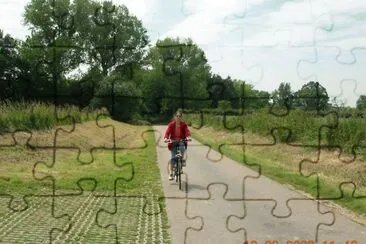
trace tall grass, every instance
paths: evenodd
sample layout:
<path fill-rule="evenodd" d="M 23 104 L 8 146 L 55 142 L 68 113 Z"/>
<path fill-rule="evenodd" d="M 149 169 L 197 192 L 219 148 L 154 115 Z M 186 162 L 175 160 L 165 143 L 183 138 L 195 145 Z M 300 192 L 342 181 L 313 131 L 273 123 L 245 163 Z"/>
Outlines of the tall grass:
<path fill-rule="evenodd" d="M 273 134 L 279 142 L 296 142 L 316 146 L 320 137 L 322 145 L 339 145 L 345 152 L 352 153 L 352 148 L 360 150 L 366 147 L 366 119 L 361 118 L 354 116 L 346 118 L 338 118 L 333 114 L 320 115 L 315 112 L 308 112 L 301 110 L 291 110 L 286 116 L 279 116 L 284 113 L 271 114 L 268 109 L 262 109 L 239 116 L 237 115 L 231 115 L 217 114 L 217 110 L 213 113 L 205 112 L 201 118 L 199 114 L 186 114 L 184 118 L 196 128 L 202 125 L 209 126 L 219 130 L 225 130 L 229 132 L 240 132 L 242 128 L 246 131 L 269 137 Z M 362 150 L 364 155 L 366 150 Z"/>
<path fill-rule="evenodd" d="M 48 129 L 58 125 L 69 124 L 73 123 L 73 120 L 78 123 L 90 120 L 95 120 L 99 114 L 108 114 L 106 109 L 93 110 L 88 108 L 82 110 L 75 106 L 69 106 L 57 107 L 53 104 L 38 102 L 29 102 L 21 101 L 17 102 L 5 101 L 0 101 L 0 132 L 9 132 L 20 129 L 21 130 L 33 130 Z"/>

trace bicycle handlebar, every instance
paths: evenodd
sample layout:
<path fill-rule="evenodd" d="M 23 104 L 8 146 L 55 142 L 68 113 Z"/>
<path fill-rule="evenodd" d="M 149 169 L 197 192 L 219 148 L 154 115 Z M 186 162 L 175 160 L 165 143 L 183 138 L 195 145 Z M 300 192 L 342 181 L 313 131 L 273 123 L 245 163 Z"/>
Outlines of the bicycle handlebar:
<path fill-rule="evenodd" d="M 180 139 L 176 140 L 168 139 L 169 140 L 164 140 L 165 143 L 169 143 L 180 142 L 185 142 L 192 141 L 192 139 Z"/>

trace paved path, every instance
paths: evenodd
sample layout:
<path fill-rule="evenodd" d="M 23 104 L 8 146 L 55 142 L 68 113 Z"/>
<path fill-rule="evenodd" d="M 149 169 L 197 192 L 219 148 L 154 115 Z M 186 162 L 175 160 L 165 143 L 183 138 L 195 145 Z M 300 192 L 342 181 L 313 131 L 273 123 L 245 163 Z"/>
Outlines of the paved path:
<path fill-rule="evenodd" d="M 170 233 L 173 243 L 244 243 L 245 238 L 250 241 L 255 240 L 259 244 L 263 244 L 268 240 L 277 240 L 279 244 L 288 244 L 295 240 L 313 240 L 323 244 L 323 240 L 334 241 L 334 244 L 346 244 L 347 240 L 357 240 L 358 244 L 366 242 L 366 227 L 356 223 L 339 214 L 325 213 L 330 209 L 291 190 L 287 187 L 279 184 L 263 176 L 256 178 L 257 172 L 225 157 L 216 163 L 207 158 L 208 148 L 195 140 L 189 143 L 187 166 L 184 170 L 184 174 L 182 178 L 184 189 L 180 191 L 176 182 L 168 180 L 167 163 L 170 153 L 162 139 L 164 134 L 165 126 L 155 126 L 156 134 L 158 159 L 166 202 L 170 227 Z M 211 151 L 208 156 L 212 159 L 220 159 L 220 154 Z M 246 201 L 240 200 L 245 197 Z"/>

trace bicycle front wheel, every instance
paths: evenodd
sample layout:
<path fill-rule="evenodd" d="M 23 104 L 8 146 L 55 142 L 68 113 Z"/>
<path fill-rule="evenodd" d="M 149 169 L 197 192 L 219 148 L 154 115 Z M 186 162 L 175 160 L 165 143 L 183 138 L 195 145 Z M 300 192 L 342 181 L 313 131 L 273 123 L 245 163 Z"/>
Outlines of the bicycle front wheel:
<path fill-rule="evenodd" d="M 177 163 L 178 176 L 177 179 L 178 177 L 179 188 L 181 191 L 181 175 L 182 163 L 182 159 L 179 159 Z"/>

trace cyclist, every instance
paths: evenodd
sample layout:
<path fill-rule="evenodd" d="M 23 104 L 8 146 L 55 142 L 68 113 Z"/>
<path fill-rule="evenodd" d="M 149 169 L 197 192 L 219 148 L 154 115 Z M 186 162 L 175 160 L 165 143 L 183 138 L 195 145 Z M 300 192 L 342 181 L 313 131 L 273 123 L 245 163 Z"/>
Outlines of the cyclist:
<path fill-rule="evenodd" d="M 187 139 L 185 140 L 191 141 L 190 136 L 190 132 L 188 126 L 182 119 L 182 112 L 178 111 L 175 115 L 175 118 L 169 123 L 167 128 L 165 132 L 164 140 L 165 142 L 169 142 L 168 144 L 168 148 L 171 152 L 171 158 L 168 162 L 167 169 L 168 167 L 169 180 L 173 180 L 174 179 L 173 174 L 172 163 L 171 163 L 173 159 L 174 160 L 176 153 L 176 149 L 177 148 L 173 147 L 173 143 L 169 140 Z M 184 156 L 183 162 L 183 166 L 185 166 L 186 162 L 186 156 L 187 142 L 180 142 L 179 148 Z"/>

